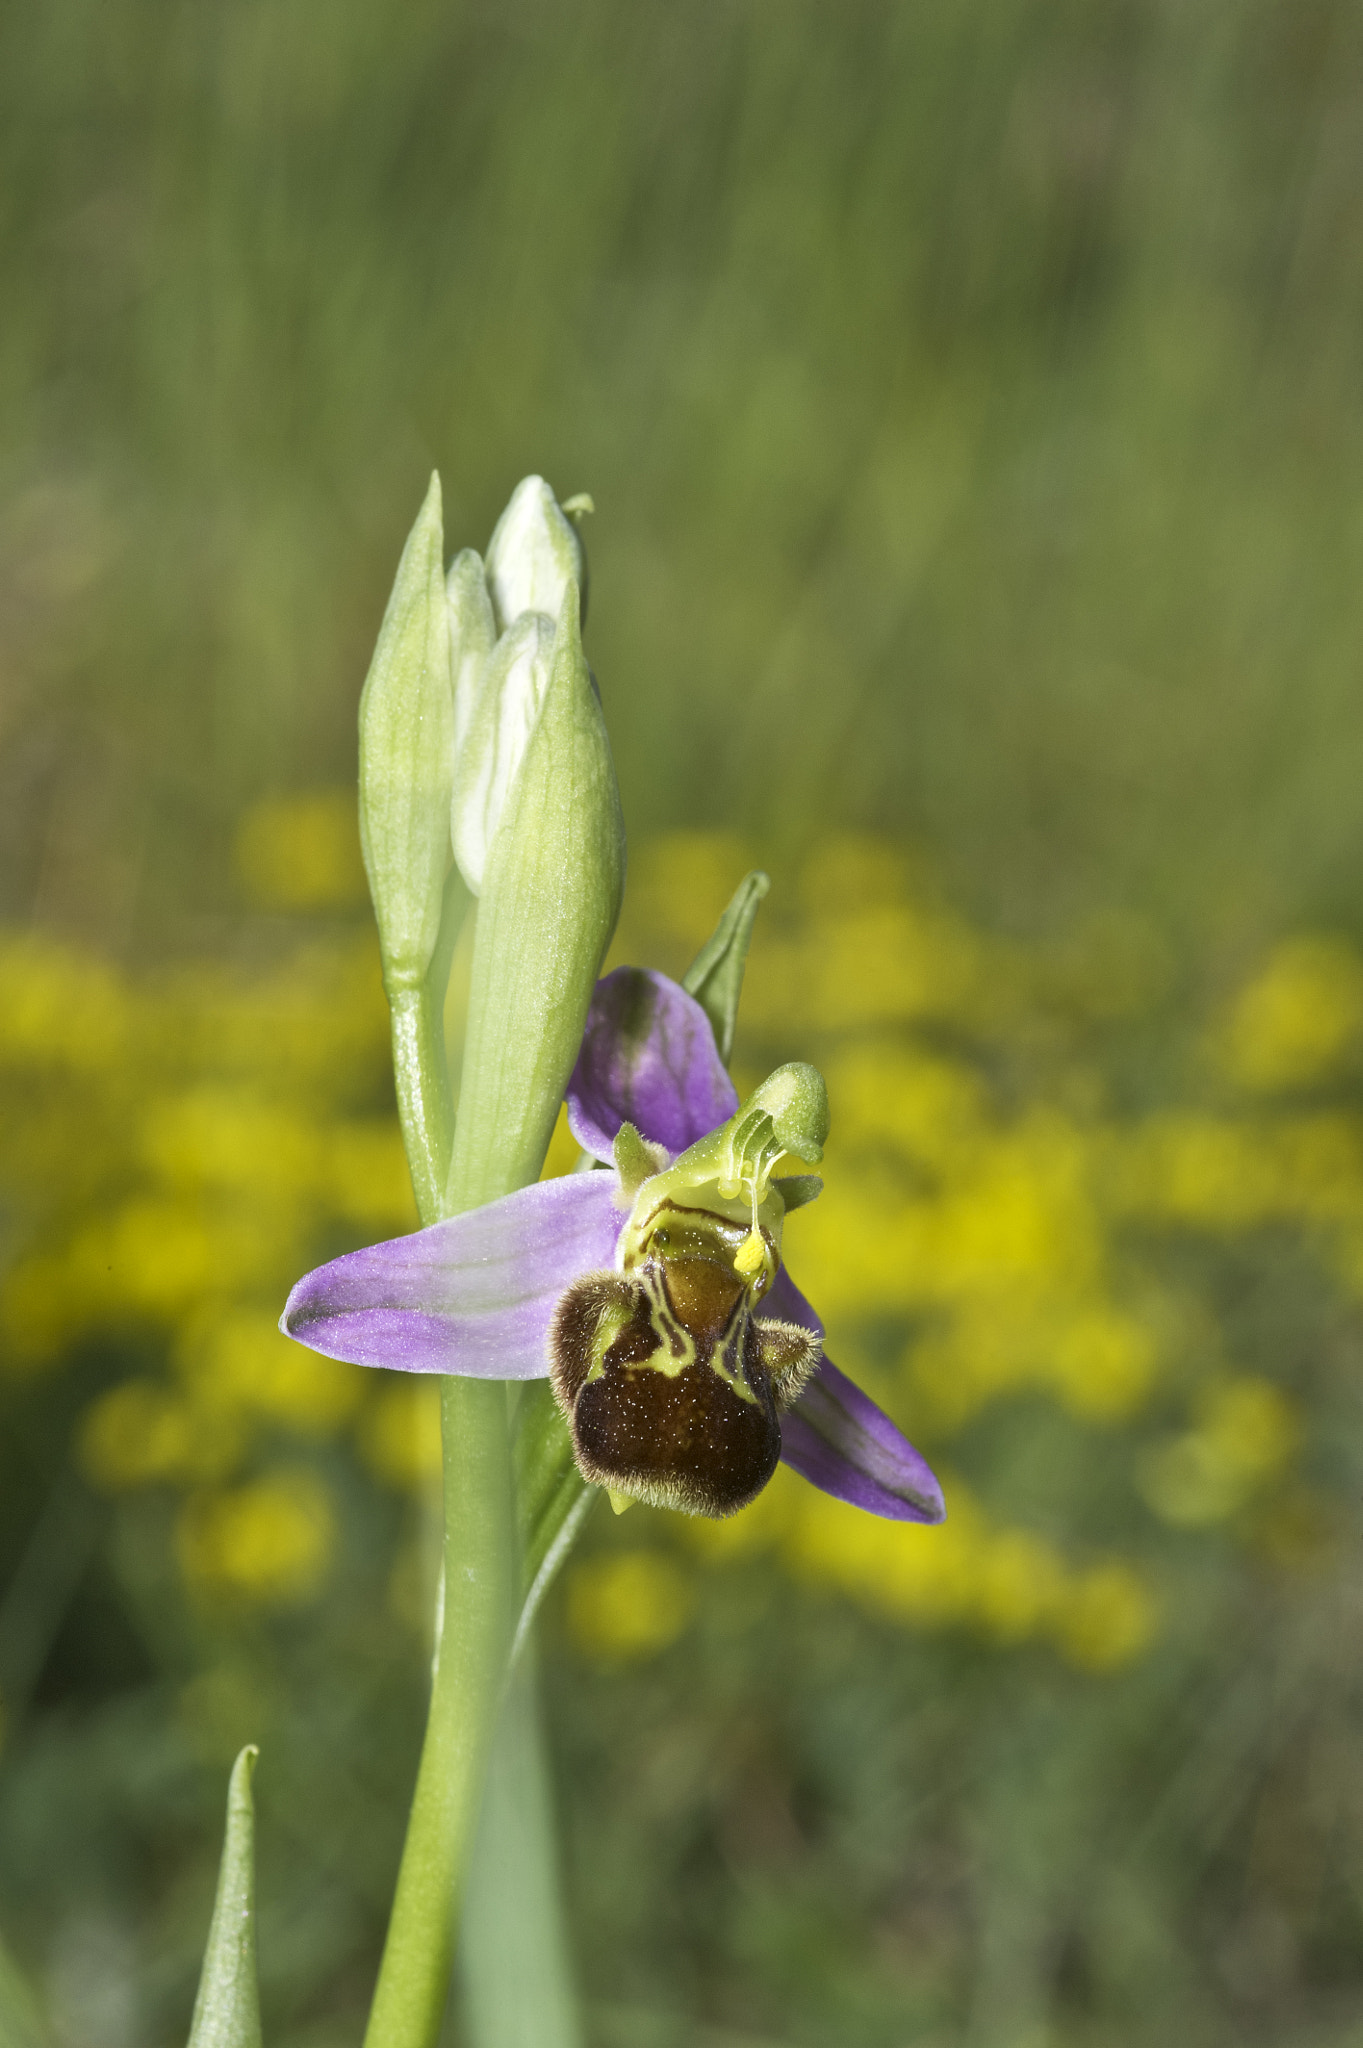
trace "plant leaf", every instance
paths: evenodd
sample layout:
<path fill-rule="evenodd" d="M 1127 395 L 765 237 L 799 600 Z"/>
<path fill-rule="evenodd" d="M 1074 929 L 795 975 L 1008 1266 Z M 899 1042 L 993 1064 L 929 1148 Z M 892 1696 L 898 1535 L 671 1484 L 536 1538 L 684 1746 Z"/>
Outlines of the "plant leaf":
<path fill-rule="evenodd" d="M 257 1976 L 254 1881 L 254 1834 L 251 1777 L 259 1749 L 249 1744 L 237 1757 L 229 1783 L 226 1828 L 215 1903 L 187 2048 L 262 2048 Z"/>

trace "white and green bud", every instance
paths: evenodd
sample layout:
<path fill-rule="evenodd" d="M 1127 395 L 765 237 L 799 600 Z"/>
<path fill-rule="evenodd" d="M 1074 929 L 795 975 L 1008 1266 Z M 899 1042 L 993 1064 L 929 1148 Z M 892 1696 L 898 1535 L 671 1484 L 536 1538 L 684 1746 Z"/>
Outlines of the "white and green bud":
<path fill-rule="evenodd" d="M 488 851 L 498 830 L 511 788 L 522 765 L 549 686 L 555 647 L 555 622 L 541 612 L 524 612 L 500 638 L 462 699 L 457 701 L 457 725 L 462 727 L 456 751 L 450 826 L 454 855 L 470 891 L 481 895 Z"/>
<path fill-rule="evenodd" d="M 495 529 L 487 551 L 486 575 L 499 632 L 503 632 L 524 613 L 533 610 L 557 621 L 568 584 L 575 585 L 580 597 L 585 587 L 585 554 L 574 523 L 559 505 L 549 485 L 537 475 L 525 478 L 516 488 Z"/>
<path fill-rule="evenodd" d="M 572 522 L 542 478 L 531 476 L 518 485 L 494 532 L 485 563 L 470 549 L 457 556 L 448 575 L 455 705 L 455 749 L 450 828 L 454 855 L 469 890 L 480 895 L 487 856 L 546 695 L 558 623 L 569 588 L 581 593 L 586 558 Z M 569 502 L 584 511 L 591 502 L 583 497 Z"/>
<path fill-rule="evenodd" d="M 433 474 L 427 496 L 404 548 L 360 703 L 359 807 L 361 843 L 378 925 L 385 984 L 391 996 L 418 989 L 424 981 L 439 937 L 444 883 L 450 863 L 449 817 L 454 765 L 454 730 L 449 617 L 446 603 L 440 483 Z"/>
<path fill-rule="evenodd" d="M 604 719 L 582 649 L 578 585 L 570 580 L 564 587 L 543 696 L 516 763 L 502 785 L 503 761 L 489 739 L 483 742 L 498 763 L 487 786 L 504 790 L 487 805 L 491 829 L 485 841 L 465 1046 L 464 1079 L 450 1171 L 448 1206 L 454 1210 L 490 1200 L 536 1178 L 581 1040 L 589 1001 L 618 915 L 624 879 L 625 843 L 618 789 Z M 531 673 L 507 669 L 501 691 L 532 695 Z M 540 649 L 540 628 L 522 619 L 508 639 Z M 523 730 L 507 709 L 507 725 L 488 724 L 505 734 Z"/>

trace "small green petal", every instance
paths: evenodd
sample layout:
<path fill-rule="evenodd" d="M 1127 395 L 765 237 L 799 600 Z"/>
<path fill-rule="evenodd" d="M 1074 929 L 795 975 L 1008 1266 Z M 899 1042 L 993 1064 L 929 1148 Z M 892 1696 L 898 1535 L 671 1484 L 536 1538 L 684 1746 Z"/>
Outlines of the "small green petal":
<path fill-rule="evenodd" d="M 818 1069 L 804 1063 L 791 1063 L 774 1071 L 751 1096 L 749 1106 L 770 1115 L 774 1134 L 781 1146 L 808 1164 L 819 1164 L 829 1127 L 829 1109 L 826 1085 Z"/>

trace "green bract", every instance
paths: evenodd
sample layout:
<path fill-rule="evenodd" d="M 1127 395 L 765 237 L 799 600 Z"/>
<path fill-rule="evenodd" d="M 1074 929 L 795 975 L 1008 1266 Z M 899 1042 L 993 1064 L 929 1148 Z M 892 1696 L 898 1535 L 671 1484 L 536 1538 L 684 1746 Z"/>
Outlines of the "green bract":
<path fill-rule="evenodd" d="M 721 1060 L 727 1064 L 731 1058 L 738 1005 L 752 930 L 758 908 L 770 889 L 769 877 L 761 870 L 750 871 L 742 881 L 722 916 L 716 929 L 683 978 L 682 987 L 699 1001 L 711 1022 Z"/>
<path fill-rule="evenodd" d="M 444 879 L 450 864 L 449 809 L 453 772 L 454 723 L 450 668 L 450 637 L 445 595 L 440 483 L 433 474 L 427 496 L 404 549 L 360 703 L 360 833 L 380 938 L 385 983 L 390 995 L 421 988 L 439 937 Z"/>

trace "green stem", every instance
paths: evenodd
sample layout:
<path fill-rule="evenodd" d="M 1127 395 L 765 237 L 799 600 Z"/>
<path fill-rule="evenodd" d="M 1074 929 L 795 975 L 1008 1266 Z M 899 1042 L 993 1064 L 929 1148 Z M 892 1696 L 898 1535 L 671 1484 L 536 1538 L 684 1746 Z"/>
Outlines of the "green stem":
<path fill-rule="evenodd" d="M 441 1380 L 444 1516 L 442 1587 L 428 1719 L 386 1942 L 366 2036 L 366 2048 L 432 2048 L 439 2034 L 449 1987 L 460 1904 L 509 1655 L 518 1578 L 506 1396 L 504 1385 L 449 1377 Z M 423 1225 L 487 1199 L 482 1183 L 497 1164 L 487 1159 L 445 1184 L 453 1133 L 441 1011 L 453 946 L 469 897 L 455 879 L 447 884 L 440 946 L 423 987 L 390 992 L 395 1080 L 405 1147 Z"/>
<path fill-rule="evenodd" d="M 534 1653 L 528 1645 L 507 1688 L 490 1763 L 460 1940 L 460 1972 L 465 2033 L 474 2048 L 582 2048 L 559 1879 L 551 1777 L 546 1753 Z"/>
<path fill-rule="evenodd" d="M 509 1649 L 514 1573 L 505 1392 L 501 1384 L 449 1378 L 441 1381 L 445 1516 L 443 1596 L 427 1728 L 383 1960 L 366 2038 L 366 2048 L 431 2048 L 439 2033 L 448 1989 L 463 1880 L 472 1843 Z"/>

